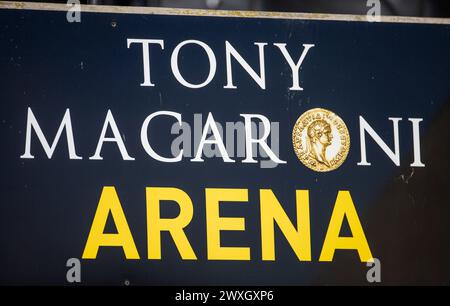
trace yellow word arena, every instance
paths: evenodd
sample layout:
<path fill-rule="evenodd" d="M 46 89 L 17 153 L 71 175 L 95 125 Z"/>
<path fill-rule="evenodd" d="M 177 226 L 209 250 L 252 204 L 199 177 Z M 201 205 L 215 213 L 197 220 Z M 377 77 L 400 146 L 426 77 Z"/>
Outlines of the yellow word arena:
<path fill-rule="evenodd" d="M 183 260 L 197 260 L 197 255 L 190 242 L 184 230 L 190 223 L 194 216 L 194 207 L 191 199 L 188 194 L 179 188 L 167 187 L 146 187 L 147 259 L 152 260 L 161 260 L 161 232 L 168 232 L 173 240 Z M 271 189 L 260 189 L 260 218 L 261 260 L 266 261 L 276 261 L 275 248 L 275 224 L 280 228 L 281 232 L 300 261 L 312 261 L 311 248 L 309 190 L 296 190 L 296 224 L 293 224 L 274 193 Z M 126 259 L 140 259 L 141 257 L 136 246 L 115 187 L 105 186 L 102 191 L 98 205 L 86 243 L 82 257 L 84 259 L 96 259 L 100 247 L 122 247 Z M 220 206 L 228 202 L 248 202 L 248 189 L 222 188 L 205 188 L 206 233 L 207 255 L 207 260 L 251 260 L 250 247 L 241 247 L 221 246 L 221 231 L 245 231 L 245 217 L 224 217 L 219 214 Z M 332 261 L 336 250 L 356 250 L 362 263 L 372 261 L 372 254 L 351 196 L 350 191 L 338 191 L 319 259 L 322 263 Z M 174 218 L 162 218 L 160 213 L 162 205 L 168 201 L 174 201 L 179 207 L 179 214 Z M 117 233 L 105 233 L 105 226 L 110 215 L 117 229 Z M 344 238 L 339 236 L 345 217 L 352 235 Z"/>

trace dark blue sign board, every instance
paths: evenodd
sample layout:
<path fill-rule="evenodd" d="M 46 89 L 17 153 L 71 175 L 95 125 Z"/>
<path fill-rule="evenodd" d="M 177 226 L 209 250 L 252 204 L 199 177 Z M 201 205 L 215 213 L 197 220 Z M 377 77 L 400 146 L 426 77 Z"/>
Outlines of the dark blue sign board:
<path fill-rule="evenodd" d="M 306 15 L 241 14 L 191 11 L 81 7 L 80 21 L 69 22 L 65 5 L 43 6 L 5 3 L 0 6 L 0 157 L 0 244 L 1 284 L 55 284 L 148 285 L 266 285 L 367 284 L 381 280 L 381 284 L 450 284 L 450 198 L 448 174 L 450 170 L 450 21 L 396 19 L 368 22 L 363 18 L 313 17 Z"/>

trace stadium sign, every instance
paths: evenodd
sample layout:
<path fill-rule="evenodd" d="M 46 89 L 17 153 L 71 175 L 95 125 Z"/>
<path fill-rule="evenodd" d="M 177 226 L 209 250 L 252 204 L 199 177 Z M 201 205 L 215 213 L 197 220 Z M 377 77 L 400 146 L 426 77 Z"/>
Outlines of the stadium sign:
<path fill-rule="evenodd" d="M 78 262 L 82 268 L 82 284 L 121 284 L 124 278 L 133 284 L 212 284 L 277 285 L 366 283 L 367 263 L 381 263 L 388 284 L 417 282 L 411 275 L 419 275 L 424 267 L 412 261 L 420 255 L 427 267 L 449 254 L 448 223 L 446 161 L 449 144 L 445 124 L 449 118 L 450 22 L 446 20 L 387 18 L 373 24 L 354 16 L 319 16 L 303 14 L 239 13 L 81 6 L 81 22 L 67 22 L 65 5 L 6 3 L 0 5 L 1 128 L 2 154 L 1 196 L 2 252 L 0 259 L 4 267 L 0 283 L 34 284 L 65 284 L 66 262 Z M 450 282 L 445 270 L 418 283 Z M 405 265 L 412 269 L 408 274 L 402 270 Z M 423 251 L 438 248 L 441 253 Z"/>

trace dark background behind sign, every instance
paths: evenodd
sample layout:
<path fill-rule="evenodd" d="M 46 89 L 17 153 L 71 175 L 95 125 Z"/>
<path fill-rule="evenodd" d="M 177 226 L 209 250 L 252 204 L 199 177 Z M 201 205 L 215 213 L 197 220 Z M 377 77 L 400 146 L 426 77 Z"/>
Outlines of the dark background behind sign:
<path fill-rule="evenodd" d="M 296 12 L 344 14 L 348 14 L 365 15 L 369 9 L 375 6 L 376 2 L 380 3 L 381 15 L 429 17 L 450 17 L 450 2 L 446 0 L 379 0 L 375 1 L 367 0 L 262 0 L 81 0 L 81 4 L 109 5 L 132 6 L 167 7 L 205 9 L 238 10 Z M 68 1 L 60 0 L 48 0 L 45 2 L 66 4 Z M 24 2 L 41 2 L 34 0 L 28 0 Z"/>
<path fill-rule="evenodd" d="M 0 256 L 2 284 L 66 284 L 66 260 L 72 257 L 81 257 L 103 186 L 115 186 L 142 260 L 125 260 L 121 247 L 100 248 L 97 260 L 82 260 L 82 284 L 123 284 L 126 279 L 132 284 L 171 285 L 224 285 L 366 284 L 366 268 L 354 251 L 336 251 L 333 263 L 317 263 L 338 190 L 350 190 L 373 255 L 381 260 L 383 284 L 450 284 L 449 207 L 448 173 L 449 169 L 450 29 L 449 25 L 430 25 L 262 19 L 82 13 L 82 22 L 71 24 L 66 21 L 66 12 L 0 10 L 0 113 L 1 157 Z M 220 159 L 206 159 L 204 163 L 191 163 L 188 158 L 177 164 L 160 163 L 147 156 L 140 143 L 140 128 L 147 115 L 158 110 L 182 112 L 183 120 L 193 123 L 193 113 L 212 114 L 218 122 L 238 121 L 240 113 L 258 113 L 280 123 L 280 156 L 289 163 L 273 169 L 261 169 L 258 164 L 226 164 Z M 347 124 L 352 139 L 348 159 L 338 170 L 323 174 L 310 171 L 297 160 L 291 145 L 292 128 L 300 113 L 315 107 L 322 107 L 336 112 Z M 194 204 L 194 217 L 186 232 L 197 256 L 198 261 L 182 261 L 170 236 L 162 234 L 162 261 L 147 261 L 145 190 L 146 186 L 168 186 L 180 188 L 188 193 Z M 260 188 L 271 188 L 291 218 L 295 221 L 295 189 L 310 189 L 312 262 L 299 262 L 281 232 L 276 228 L 276 262 L 261 262 L 259 195 Z M 251 246 L 251 261 L 208 261 L 206 255 L 206 233 L 204 199 L 204 187 L 249 188 L 249 203 L 224 203 L 221 208 L 222 216 L 245 216 L 246 232 L 222 233 L 222 246 Z M 169 71 L 171 50 L 180 42 L 189 39 L 202 40 L 214 49 L 218 63 L 216 77 L 207 87 L 197 90 L 182 87 Z M 63 136 L 52 159 L 48 159 L 35 136 L 32 143 L 33 161 L 18 158 L 24 153 L 27 106 L 32 108 L 47 139 L 53 139 L 66 108 L 70 108 L 77 152 L 84 160 L 68 160 L 66 141 Z M 400 124 L 401 167 L 396 167 L 374 142 L 368 137 L 368 157 L 372 167 L 360 167 L 358 115 L 363 116 L 390 146 L 393 142 L 391 117 L 402 117 Z M 267 89 L 263 91 L 238 65 L 234 65 L 234 80 L 238 90 L 225 90 L 225 40 L 229 41 L 254 68 L 258 65 L 256 42 L 266 42 L 266 69 Z M 88 160 L 94 153 L 108 108 L 112 111 L 133 161 L 123 161 L 115 144 L 105 144 L 102 151 L 103 161 Z M 314 43 L 301 71 L 302 92 L 292 92 L 290 70 L 278 50 L 271 44 L 285 41 L 291 53 L 297 56 L 303 43 Z M 165 40 L 165 50 L 152 49 L 151 70 L 154 87 L 142 87 L 142 52 L 139 44 L 127 49 L 126 38 L 156 38 Z M 193 82 L 203 80 L 208 64 L 200 49 L 185 47 L 179 60 L 183 75 Z M 150 125 L 151 143 L 163 154 L 170 154 L 170 127 L 173 120 L 161 120 Z M 406 118 L 421 118 L 422 156 L 426 168 L 411 169 L 412 141 L 411 124 Z M 163 212 L 166 216 L 176 216 L 176 205 Z"/>

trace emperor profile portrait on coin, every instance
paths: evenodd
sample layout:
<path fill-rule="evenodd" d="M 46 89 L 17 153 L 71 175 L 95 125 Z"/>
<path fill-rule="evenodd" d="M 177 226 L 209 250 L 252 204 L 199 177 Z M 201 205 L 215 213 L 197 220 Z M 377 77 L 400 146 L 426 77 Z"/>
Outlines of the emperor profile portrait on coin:
<path fill-rule="evenodd" d="M 334 170 L 341 166 L 348 154 L 350 146 L 350 138 L 348 130 L 343 120 L 334 113 L 328 110 L 320 108 L 316 108 L 303 113 L 298 119 L 293 129 L 293 133 L 292 137 L 294 150 L 299 160 L 306 166 L 314 171 L 325 172 Z"/>

